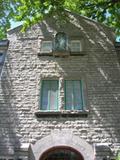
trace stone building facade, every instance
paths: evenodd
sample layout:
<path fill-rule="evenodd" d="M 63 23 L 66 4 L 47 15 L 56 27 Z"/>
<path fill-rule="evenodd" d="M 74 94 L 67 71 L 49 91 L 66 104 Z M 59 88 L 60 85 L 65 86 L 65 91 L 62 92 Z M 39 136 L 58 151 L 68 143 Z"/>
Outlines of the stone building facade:
<path fill-rule="evenodd" d="M 54 18 L 49 18 L 42 22 L 33 26 L 24 33 L 20 33 L 20 26 L 8 32 L 9 47 L 1 73 L 0 84 L 0 160 L 42 160 L 57 159 L 91 160 L 112 159 L 113 157 L 120 147 L 120 68 L 115 46 L 115 39 L 113 31 L 109 28 L 103 25 L 84 17 L 71 13 L 67 12 L 70 21 L 57 27 Z"/>

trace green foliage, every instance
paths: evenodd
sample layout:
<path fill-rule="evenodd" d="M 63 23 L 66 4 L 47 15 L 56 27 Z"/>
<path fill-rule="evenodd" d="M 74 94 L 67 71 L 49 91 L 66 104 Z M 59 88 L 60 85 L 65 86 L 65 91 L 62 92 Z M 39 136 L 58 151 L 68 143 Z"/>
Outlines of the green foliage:
<path fill-rule="evenodd" d="M 0 38 L 1 38 L 5 37 L 7 29 L 10 27 L 10 21 L 11 19 L 15 21 L 23 21 L 23 26 L 22 31 L 23 31 L 30 26 L 42 20 L 46 17 L 49 16 L 54 15 L 59 22 L 64 20 L 66 16 L 64 10 L 65 8 L 75 12 L 76 13 L 86 16 L 92 19 L 94 19 L 105 24 L 106 24 L 111 27 L 114 27 L 117 35 L 120 35 L 120 1 L 118 0 L 0 0 Z"/>
<path fill-rule="evenodd" d="M 120 151 L 119 151 L 116 157 L 116 160 L 120 160 Z"/>

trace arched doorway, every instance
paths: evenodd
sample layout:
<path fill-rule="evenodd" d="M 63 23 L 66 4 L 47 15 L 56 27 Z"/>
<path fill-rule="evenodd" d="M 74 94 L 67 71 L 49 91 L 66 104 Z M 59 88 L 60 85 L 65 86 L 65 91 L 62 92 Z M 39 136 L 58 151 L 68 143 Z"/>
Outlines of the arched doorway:
<path fill-rule="evenodd" d="M 31 149 L 29 155 L 30 153 L 30 159 L 35 160 L 52 160 L 52 157 L 56 156 L 58 156 L 58 159 L 55 157 L 54 160 L 66 160 L 69 158 L 69 160 L 93 160 L 95 159 L 94 151 L 92 145 L 91 145 L 83 139 L 79 137 L 74 135 L 72 131 L 67 130 L 59 131 L 54 130 L 56 131 L 51 132 L 51 134 L 39 140 L 33 145 L 31 145 Z M 60 157 L 60 152 L 65 158 L 65 156 L 67 157 L 66 159 L 62 159 L 61 155 Z M 73 154 L 74 156 L 71 155 Z M 47 154 L 47 158 L 46 156 Z M 78 158 L 79 156 L 79 159 Z"/>
<path fill-rule="evenodd" d="M 54 147 L 50 149 L 43 153 L 39 160 L 84 160 L 82 156 L 79 152 L 74 149 L 70 147 Z"/>

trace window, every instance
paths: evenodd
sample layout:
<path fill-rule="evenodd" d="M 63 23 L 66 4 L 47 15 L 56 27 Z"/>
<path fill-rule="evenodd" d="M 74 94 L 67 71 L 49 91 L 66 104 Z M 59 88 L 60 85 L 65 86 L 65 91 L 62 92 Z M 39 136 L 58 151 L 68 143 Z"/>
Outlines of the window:
<path fill-rule="evenodd" d="M 58 32 L 55 36 L 54 39 L 51 37 L 45 37 L 45 39 L 41 39 L 40 41 L 41 45 L 40 46 L 40 52 L 38 52 L 39 55 L 48 56 L 65 57 L 67 57 L 71 55 L 76 56 L 85 55 L 85 53 L 80 51 L 84 51 L 83 44 L 83 43 L 82 39 L 79 40 L 78 36 L 77 39 L 73 37 L 70 38 L 66 33 L 62 32 Z"/>
<path fill-rule="evenodd" d="M 48 52 L 52 52 L 52 41 L 42 41 L 41 46 L 41 52 L 48 53 Z"/>
<path fill-rule="evenodd" d="M 67 37 L 65 33 L 63 32 L 58 32 L 55 37 L 55 51 L 66 51 L 67 47 Z"/>
<path fill-rule="evenodd" d="M 0 53 L 0 63 L 1 65 L 4 61 L 4 54 L 2 53 Z"/>
<path fill-rule="evenodd" d="M 71 52 L 80 52 L 81 50 L 81 44 L 79 40 L 72 40 L 70 46 Z"/>
<path fill-rule="evenodd" d="M 57 110 L 58 108 L 58 81 L 56 80 L 44 80 L 42 81 L 42 85 L 41 100 L 41 110 Z"/>
<path fill-rule="evenodd" d="M 84 102 L 83 98 L 83 94 L 82 81 L 80 80 L 66 80 L 65 83 L 65 109 L 68 110 L 83 110 Z"/>

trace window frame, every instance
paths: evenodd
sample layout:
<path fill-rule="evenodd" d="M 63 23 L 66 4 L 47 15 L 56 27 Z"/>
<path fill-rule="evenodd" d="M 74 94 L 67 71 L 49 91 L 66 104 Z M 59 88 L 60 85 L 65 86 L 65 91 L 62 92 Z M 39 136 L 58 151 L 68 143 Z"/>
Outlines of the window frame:
<path fill-rule="evenodd" d="M 82 51 L 82 47 L 81 40 L 72 39 L 74 40 L 70 40 L 70 52 L 73 54 L 80 53 Z M 80 50 L 72 50 L 72 43 L 76 43 L 74 42 L 78 43 L 77 42 L 79 43 Z"/>
<path fill-rule="evenodd" d="M 68 80 L 64 80 L 64 110 L 67 111 L 72 111 L 70 110 L 75 111 L 84 111 L 85 107 L 85 102 L 84 93 L 83 84 L 83 80 L 79 79 L 80 80 L 76 79 L 76 80 L 71 79 L 73 80 L 70 79 L 66 79 Z M 68 81 L 74 81 L 72 82 L 77 81 L 79 81 L 80 85 L 80 95 L 82 103 L 82 106 L 78 106 L 81 108 L 79 109 L 75 109 L 75 107 L 71 109 L 67 109 L 66 102 L 66 82 Z M 73 89 L 73 94 L 74 92 L 74 88 L 72 85 Z M 74 84 L 73 83 L 73 85 L 74 85 Z"/>
<path fill-rule="evenodd" d="M 43 112 L 48 112 L 46 111 L 50 112 L 57 111 L 59 110 L 59 80 L 53 79 L 55 80 L 51 79 L 45 79 L 41 81 L 41 85 L 40 98 L 40 110 Z M 50 105 L 49 105 L 47 109 L 43 109 L 42 100 L 43 102 L 43 83 L 46 81 L 56 81 L 57 83 L 57 90 L 58 88 L 56 98 L 56 104 L 57 104 L 54 110 L 50 109 Z M 48 104 L 50 104 L 50 103 L 49 101 Z M 48 100 L 49 100 L 49 99 L 48 98 Z"/>
<path fill-rule="evenodd" d="M 57 32 L 57 33 L 54 38 L 54 41 L 53 50 L 59 52 L 64 52 L 68 51 L 68 37 L 66 33 L 64 32 Z M 64 48 L 59 48 L 60 44 L 60 39 L 59 38 L 61 35 L 64 40 Z M 56 45 L 59 44 L 58 46 Z"/>
<path fill-rule="evenodd" d="M 62 79 L 60 77 L 56 77 L 56 76 L 51 78 L 44 76 L 46 75 L 42 76 L 39 87 L 40 86 L 39 90 L 38 95 L 40 95 L 38 99 L 39 103 L 39 111 L 37 107 L 35 113 L 36 118 L 66 118 L 76 118 L 78 117 L 83 118 L 87 118 L 89 114 L 90 110 L 88 100 L 87 84 L 86 80 L 85 75 L 76 77 L 76 73 L 75 75 L 73 74 L 71 78 L 71 75 L 64 76 Z M 81 80 L 82 82 L 83 97 L 84 101 L 83 109 L 81 110 L 65 110 L 65 80 Z M 58 88 L 57 96 L 58 94 L 57 101 L 57 110 L 42 110 L 41 108 L 41 104 L 42 82 L 44 80 L 57 80 Z M 63 92 L 64 89 L 64 94 Z"/>
<path fill-rule="evenodd" d="M 41 40 L 40 51 L 40 53 L 44 54 L 46 53 L 49 54 L 47 53 L 52 53 L 53 49 L 53 41 L 51 40 Z M 42 45 L 45 43 L 51 43 L 51 49 L 49 50 L 43 50 L 44 48 L 42 50 Z"/>
<path fill-rule="evenodd" d="M 4 53 L 0 52 L 0 64 L 3 64 L 4 60 Z"/>

